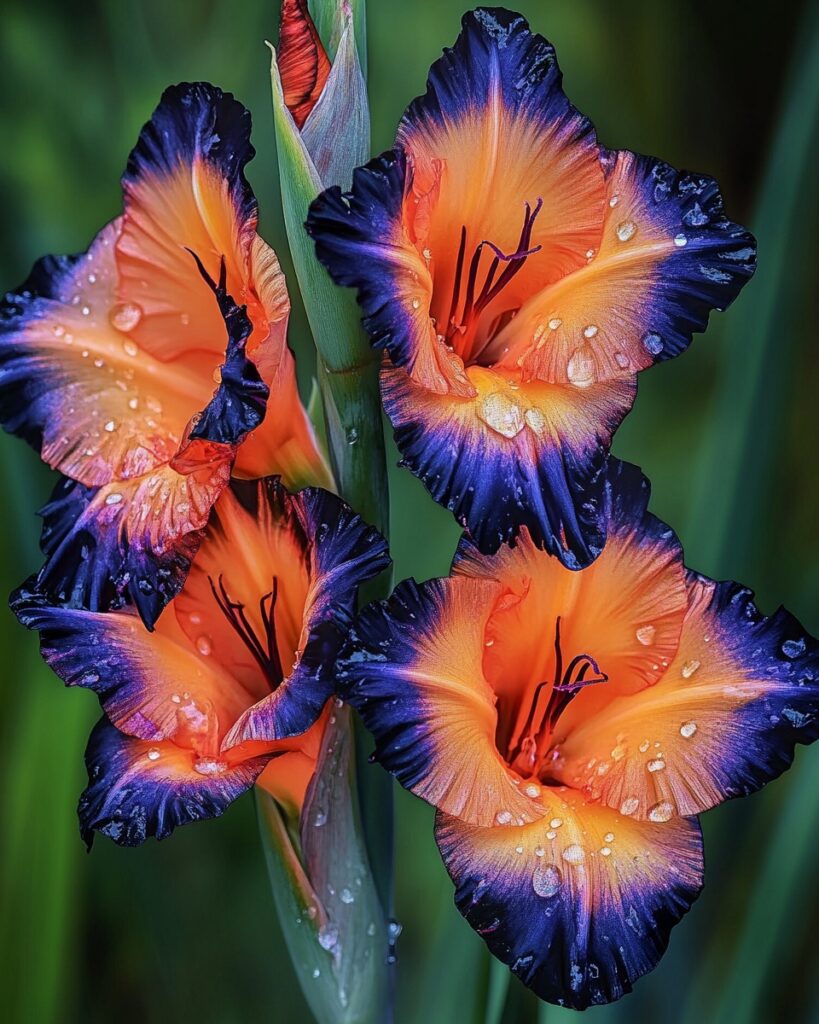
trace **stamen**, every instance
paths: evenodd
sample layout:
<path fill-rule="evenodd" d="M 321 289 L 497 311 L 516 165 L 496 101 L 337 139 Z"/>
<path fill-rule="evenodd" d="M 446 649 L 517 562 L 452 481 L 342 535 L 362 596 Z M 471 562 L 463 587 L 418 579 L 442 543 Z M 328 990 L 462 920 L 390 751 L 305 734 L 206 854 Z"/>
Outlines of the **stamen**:
<path fill-rule="evenodd" d="M 560 636 L 560 617 L 557 616 L 555 630 L 555 673 L 553 682 L 543 681 L 536 687 L 527 717 L 520 734 L 521 738 L 508 753 L 507 760 L 510 765 L 517 761 L 525 771 L 531 772 L 546 755 L 557 721 L 571 702 L 585 686 L 608 682 L 608 675 L 601 671 L 595 659 L 586 653 L 574 657 L 564 672 Z M 551 686 L 548 698 L 544 703 L 541 698 Z M 589 671 L 593 672 L 593 676 L 588 676 Z"/>
<path fill-rule="evenodd" d="M 225 587 L 222 574 L 218 580 L 218 588 L 210 575 L 208 579 L 213 595 L 220 609 L 252 655 L 270 683 L 271 689 L 275 690 L 283 682 L 284 674 L 277 642 L 274 613 L 278 590 L 278 577 L 273 577 L 271 591 L 261 597 L 259 604 L 259 610 L 264 630 L 264 640 L 259 639 L 247 617 L 244 604 L 231 599 Z"/>
<path fill-rule="evenodd" d="M 466 226 L 462 226 L 452 299 L 448 319 L 448 339 L 456 332 L 463 333 L 510 282 L 522 268 L 527 258 L 541 250 L 541 244 L 530 248 L 531 237 L 535 222 L 543 205 L 543 199 L 539 197 L 533 210 L 526 202 L 524 220 L 517 248 L 511 253 L 507 254 L 486 238 L 477 245 L 470 262 L 463 307 L 459 318 L 458 311 L 461 295 L 465 257 L 467 231 Z M 481 288 L 477 291 L 477 282 L 481 258 L 485 246 L 495 254 Z M 501 262 L 507 264 L 496 282 L 496 275 Z M 482 347 L 489 343 L 490 337 Z"/>

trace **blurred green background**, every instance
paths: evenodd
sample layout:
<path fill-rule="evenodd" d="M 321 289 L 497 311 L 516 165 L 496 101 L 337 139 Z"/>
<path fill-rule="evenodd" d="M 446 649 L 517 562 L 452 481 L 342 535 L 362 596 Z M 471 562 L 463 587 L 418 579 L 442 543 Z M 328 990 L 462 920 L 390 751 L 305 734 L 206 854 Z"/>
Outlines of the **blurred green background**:
<path fill-rule="evenodd" d="M 814 634 L 819 630 L 817 419 L 817 111 L 819 107 L 819 4 L 812 2 L 519 0 L 531 23 L 556 43 L 570 97 L 595 120 L 604 144 L 651 153 L 719 178 L 732 217 L 752 226 L 760 242 L 760 268 L 736 305 L 680 358 L 641 377 L 638 404 L 617 437 L 616 453 L 642 465 L 654 483 L 653 510 L 678 528 L 692 567 L 752 585 L 767 612 L 783 600 Z M 184 828 L 168 842 L 125 851 L 102 839 L 85 855 L 73 812 L 84 778 L 82 753 L 97 701 L 87 692 L 67 692 L 38 660 L 35 641 L 1 610 L 3 706 L 0 722 L 0 1000 L 4 1019 L 21 1024 L 117 1021 L 299 1024 L 310 1020 L 281 944 L 256 833 L 252 798 L 246 796 L 219 821 Z M 0 290 L 18 285 L 39 254 L 80 251 L 120 207 L 118 179 L 133 141 L 167 83 L 205 78 L 235 92 L 253 111 L 258 155 L 248 172 L 262 208 L 262 232 L 287 261 L 276 179 L 265 38 L 275 38 L 277 11 L 271 0 L 5 1 L 0 38 Z M 794 769 L 765 792 L 705 816 L 707 879 L 704 894 L 674 934 L 665 961 L 620 1004 L 587 1012 L 593 1024 L 633 1021 L 684 1022 L 819 1021 L 819 975 L 815 954 L 819 904 L 814 868 L 819 830 L 819 749 L 799 751 Z M 480 1007 L 491 980 L 483 945 L 452 908 L 451 889 L 432 842 L 430 810 L 401 791 L 398 796 L 399 1024 L 484 1024 Z M 369 0 L 370 74 L 375 151 L 389 146 L 400 111 L 422 89 L 430 61 L 457 35 L 462 0 Z M 20 441 L 0 437 L 3 482 L 0 578 L 5 592 L 39 565 L 34 511 L 48 494 L 50 479 Z M 399 576 L 445 573 L 457 533 L 407 472 L 394 470 L 393 547 Z M 513 980 L 502 1021 L 559 1024 L 574 1014 L 542 1007 Z M 297 310 L 290 330 L 304 383 L 310 378 L 310 351 L 303 318 Z"/>

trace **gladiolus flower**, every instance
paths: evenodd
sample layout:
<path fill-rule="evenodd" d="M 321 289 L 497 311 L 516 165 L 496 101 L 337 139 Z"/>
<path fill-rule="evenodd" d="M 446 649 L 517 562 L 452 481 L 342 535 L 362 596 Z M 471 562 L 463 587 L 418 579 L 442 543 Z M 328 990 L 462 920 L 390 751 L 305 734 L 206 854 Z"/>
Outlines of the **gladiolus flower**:
<path fill-rule="evenodd" d="M 431 69 L 426 94 L 411 104 L 399 125 L 395 148 L 356 171 L 350 193 L 332 187 L 313 203 L 307 225 L 319 258 L 337 283 L 355 287 L 373 346 L 385 350 L 382 395 L 404 462 L 468 529 L 481 549 L 490 553 L 525 527 L 531 539 L 576 569 L 592 562 L 605 543 L 604 467 L 611 436 L 633 403 L 637 372 L 680 353 L 706 324 L 711 308 L 726 308 L 755 267 L 755 242 L 749 233 L 726 218 L 717 184 L 708 177 L 675 170 L 659 160 L 600 147 L 591 124 L 564 96 L 554 49 L 519 16 L 500 9 L 480 9 L 465 15 L 461 37 Z"/>
<path fill-rule="evenodd" d="M 341 691 L 376 737 L 376 758 L 406 786 L 438 809 L 435 838 L 456 888 L 456 905 L 494 953 L 542 998 L 577 1008 L 618 998 L 657 963 L 667 944 L 670 930 L 700 892 L 703 869 L 699 814 L 729 798 L 755 791 L 790 765 L 796 743 L 810 743 L 819 736 L 819 646 L 783 608 L 767 618 L 755 608 L 751 592 L 732 582 L 715 582 L 684 568 L 680 546 L 671 530 L 647 512 L 648 485 L 636 468 L 611 460 L 606 482 L 608 544 L 592 566 L 573 573 L 536 546 L 525 529 L 517 544 L 488 557 L 464 540 L 450 578 L 399 584 L 390 600 L 365 608 L 337 665 Z"/>
<path fill-rule="evenodd" d="M 256 232 L 257 204 L 243 173 L 252 153 L 249 112 L 229 95 L 202 83 L 168 88 L 130 156 L 123 180 L 123 214 L 102 230 L 84 255 L 41 259 L 19 292 L 5 297 L 0 320 L 0 420 L 5 428 L 31 442 L 49 465 L 65 476 L 45 514 L 43 585 L 95 610 L 133 601 L 149 625 L 181 584 L 209 513 L 233 473 L 250 478 L 279 472 L 290 484 L 326 483 L 328 474 L 297 392 L 293 359 L 285 341 L 290 301 L 276 256 Z M 264 415 L 271 394 L 271 415 Z"/>
<path fill-rule="evenodd" d="M 277 793 L 283 805 L 299 805 L 313 772 L 326 716 L 320 717 L 334 686 L 333 661 L 354 612 L 359 583 L 377 574 L 388 562 L 384 540 L 335 495 L 312 487 L 291 496 L 275 478 L 257 482 L 235 482 L 218 499 L 183 589 L 149 632 L 131 608 L 101 613 L 55 604 L 35 585 L 22 587 L 13 600 L 14 611 L 26 626 L 40 631 L 43 657 L 66 683 L 96 691 L 106 714 L 92 735 L 87 754 L 89 785 L 80 802 L 81 828 L 89 843 L 96 829 L 124 845 L 135 845 L 154 835 L 161 839 L 184 822 L 218 815 L 264 772 L 266 790 Z"/>

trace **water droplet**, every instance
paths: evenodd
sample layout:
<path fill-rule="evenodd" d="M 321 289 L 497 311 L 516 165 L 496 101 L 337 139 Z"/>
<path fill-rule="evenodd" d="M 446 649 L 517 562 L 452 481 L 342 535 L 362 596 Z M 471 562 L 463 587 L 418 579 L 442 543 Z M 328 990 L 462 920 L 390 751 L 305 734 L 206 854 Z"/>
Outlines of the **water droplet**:
<path fill-rule="evenodd" d="M 593 248 L 586 250 L 586 259 L 589 260 L 593 259 L 595 254 L 595 250 Z"/>
<path fill-rule="evenodd" d="M 784 655 L 790 659 L 795 659 L 804 653 L 806 645 L 803 637 L 797 640 L 787 640 L 782 645 L 782 651 Z"/>
<path fill-rule="evenodd" d="M 640 743 L 638 750 L 642 753 L 644 753 L 649 749 L 650 744 L 648 740 L 645 740 Z"/>
<path fill-rule="evenodd" d="M 539 846 L 534 849 L 535 857 L 541 858 L 545 855 L 545 851 L 543 847 Z"/>
<path fill-rule="evenodd" d="M 123 343 L 122 347 L 125 354 L 131 357 L 135 357 L 138 355 L 139 351 L 138 347 L 135 342 L 130 339 L 126 339 Z"/>
<path fill-rule="evenodd" d="M 632 221 L 624 221 L 619 224 L 616 230 L 617 237 L 622 242 L 627 242 L 633 237 L 636 231 L 636 224 Z"/>
<path fill-rule="evenodd" d="M 337 925 L 330 923 L 326 923 L 320 927 L 318 934 L 318 940 L 321 947 L 327 951 L 332 951 L 338 944 L 339 933 Z"/>
<path fill-rule="evenodd" d="M 680 726 L 680 734 L 687 739 L 692 737 L 697 731 L 697 724 L 693 720 L 685 723 Z"/>
<path fill-rule="evenodd" d="M 86 305 L 84 305 L 81 310 L 82 315 L 86 317 L 90 315 L 91 311 L 90 307 Z"/>
<path fill-rule="evenodd" d="M 575 351 L 568 362 L 566 371 L 568 379 L 573 385 L 579 388 L 591 387 L 595 380 L 595 364 L 589 346 L 584 346 Z"/>
<path fill-rule="evenodd" d="M 523 430 L 524 424 L 523 416 L 518 405 L 510 400 L 508 396 L 501 392 L 496 392 L 485 397 L 477 410 L 477 416 L 493 430 L 507 438 L 513 438 Z"/>
<path fill-rule="evenodd" d="M 394 919 L 390 919 L 388 923 L 388 938 L 391 943 L 395 943 L 400 936 L 403 930 L 402 924 L 398 921 Z"/>
<path fill-rule="evenodd" d="M 541 788 L 537 784 L 530 783 L 525 786 L 524 790 L 526 794 L 530 797 L 535 798 L 539 797 L 541 793 Z"/>
<path fill-rule="evenodd" d="M 639 798 L 632 796 L 626 798 L 621 804 L 620 809 L 620 813 L 625 816 L 629 816 L 635 813 L 639 806 Z"/>
<path fill-rule="evenodd" d="M 681 668 L 681 673 L 682 677 L 688 679 L 699 669 L 701 662 L 696 659 L 692 659 L 685 662 Z"/>
<path fill-rule="evenodd" d="M 423 248 L 423 257 L 427 262 L 431 261 L 432 257 L 432 251 L 428 248 Z"/>
<path fill-rule="evenodd" d="M 553 897 L 558 893 L 561 883 L 561 874 L 559 870 L 555 865 L 549 864 L 545 864 L 534 869 L 532 876 L 532 885 L 536 894 L 545 898 L 549 898 Z"/>
<path fill-rule="evenodd" d="M 614 353 L 614 359 L 618 366 L 622 369 L 627 369 L 630 365 L 630 361 L 628 356 L 624 353 L 619 351 Z"/>
<path fill-rule="evenodd" d="M 414 298 L 411 303 L 412 307 L 412 308 L 416 310 L 420 308 L 421 304 L 420 299 L 416 298 Z"/>
<path fill-rule="evenodd" d="M 199 653 L 206 657 L 210 655 L 212 651 L 212 646 L 210 638 L 206 635 L 202 635 L 196 639 L 196 646 Z"/>
<path fill-rule="evenodd" d="M 128 332 L 134 329 L 139 323 L 143 315 L 143 311 L 141 307 L 135 303 L 127 303 L 118 304 L 112 307 L 109 313 L 109 320 L 112 326 L 117 330 L 121 332 Z"/>
<path fill-rule="evenodd" d="M 650 773 L 654 773 L 665 769 L 666 765 L 664 760 L 659 758 L 651 760 L 647 764 L 647 768 Z"/>
<path fill-rule="evenodd" d="M 511 822 L 513 817 L 511 812 L 507 810 L 502 810 L 496 813 L 496 822 L 501 825 L 507 824 Z"/>
<path fill-rule="evenodd" d="M 347 430 L 346 437 L 347 443 L 349 446 L 353 446 L 357 443 L 359 439 L 359 435 L 357 430 L 353 426 Z"/>
<path fill-rule="evenodd" d="M 376 933 L 376 927 L 375 922 L 371 922 L 368 926 L 366 930 L 368 936 L 373 937 Z"/>
<path fill-rule="evenodd" d="M 313 969 L 312 973 L 312 977 L 315 979 L 319 978 L 321 973 L 319 968 L 317 967 Z"/>
<path fill-rule="evenodd" d="M 683 233 L 678 233 L 674 238 L 674 245 L 678 247 L 683 247 L 687 245 L 688 241 L 687 236 Z"/>
<path fill-rule="evenodd" d="M 555 331 L 562 325 L 562 319 L 554 317 L 548 321 L 548 326 L 550 330 Z"/>
<path fill-rule="evenodd" d="M 159 759 L 161 755 L 160 751 L 156 748 L 150 748 L 147 753 L 147 756 L 150 761 L 155 761 Z"/>
<path fill-rule="evenodd" d="M 663 823 L 669 821 L 672 817 L 674 813 L 674 807 L 669 801 L 661 801 L 650 808 L 648 814 L 649 820 L 656 823 Z"/>
<path fill-rule="evenodd" d="M 109 506 L 120 504 L 122 502 L 123 498 L 122 494 L 115 492 L 113 492 L 106 496 L 105 500 L 105 504 Z"/>
<path fill-rule="evenodd" d="M 596 325 L 591 324 L 584 328 L 583 333 L 584 337 L 590 339 L 596 336 L 599 329 Z"/>
<path fill-rule="evenodd" d="M 339 894 L 341 902 L 348 905 L 353 903 L 355 898 L 353 894 L 350 889 L 345 887 L 341 889 Z"/>
<path fill-rule="evenodd" d="M 614 833 L 608 832 L 603 836 L 604 842 L 609 843 L 613 842 L 615 838 Z"/>
<path fill-rule="evenodd" d="M 609 201 L 609 205 L 612 209 L 617 206 L 621 198 L 617 195 L 613 195 Z"/>
<path fill-rule="evenodd" d="M 555 839 L 557 835 L 556 831 L 552 830 L 550 830 L 546 832 L 546 838 L 550 840 L 554 840 Z"/>
<path fill-rule="evenodd" d="M 529 428 L 537 434 L 543 433 L 546 427 L 546 418 L 540 410 L 533 408 L 525 410 L 524 419 Z"/>
<path fill-rule="evenodd" d="M 619 744 L 613 748 L 610 755 L 613 760 L 616 761 L 622 760 L 626 753 L 626 748 L 621 744 Z"/>
<path fill-rule="evenodd" d="M 328 817 L 327 812 L 323 810 L 319 810 L 315 815 L 313 821 L 314 827 L 322 827 L 326 822 Z"/>
<path fill-rule="evenodd" d="M 202 775 L 209 776 L 224 773 L 227 769 L 227 764 L 224 762 L 211 757 L 200 757 L 195 761 L 194 766 L 195 771 Z"/>
<path fill-rule="evenodd" d="M 138 398 L 134 397 L 128 400 L 128 404 L 129 408 L 133 410 L 137 410 L 139 403 Z"/>
<path fill-rule="evenodd" d="M 649 332 L 642 338 L 642 343 L 647 352 L 653 356 L 657 356 L 662 352 L 664 345 L 662 338 L 657 334 L 653 332 Z"/>
<path fill-rule="evenodd" d="M 571 844 L 564 849 L 562 856 L 565 861 L 573 865 L 579 865 L 585 861 L 585 850 L 578 844 Z"/>
<path fill-rule="evenodd" d="M 654 642 L 656 634 L 656 628 L 652 625 L 647 625 L 636 629 L 636 638 L 641 645 L 645 646 L 651 646 Z"/>
<path fill-rule="evenodd" d="M 550 820 L 550 827 L 555 829 L 561 827 L 563 823 L 562 819 L 556 817 Z"/>
<path fill-rule="evenodd" d="M 601 855 L 605 857 L 610 856 L 612 851 L 609 846 L 605 846 L 600 849 Z"/>

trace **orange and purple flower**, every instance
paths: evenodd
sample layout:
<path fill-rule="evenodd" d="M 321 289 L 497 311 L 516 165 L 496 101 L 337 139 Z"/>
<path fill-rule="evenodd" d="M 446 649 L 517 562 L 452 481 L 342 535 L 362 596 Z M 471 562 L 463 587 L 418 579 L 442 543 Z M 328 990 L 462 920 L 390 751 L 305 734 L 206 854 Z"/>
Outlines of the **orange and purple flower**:
<path fill-rule="evenodd" d="M 290 304 L 277 257 L 256 232 L 257 205 L 243 172 L 252 155 L 249 112 L 231 96 L 205 83 L 168 88 L 130 156 L 123 180 L 123 214 L 99 233 L 85 255 L 41 259 L 20 291 L 6 296 L 0 312 L 0 420 L 6 429 L 27 439 L 64 478 L 45 511 L 43 584 L 75 603 L 102 610 L 129 600 L 150 624 L 181 584 L 211 509 L 232 475 L 255 478 L 278 472 L 289 484 L 326 483 L 327 471 L 296 389 L 294 361 L 285 341 Z M 275 395 L 270 415 L 265 415 L 269 394 Z"/>
<path fill-rule="evenodd" d="M 373 346 L 385 350 L 381 392 L 405 463 L 469 530 L 481 550 L 491 553 L 525 527 L 530 537 L 575 569 L 591 563 L 605 543 L 605 463 L 611 436 L 633 403 L 637 371 L 679 354 L 706 324 L 711 308 L 725 309 L 755 268 L 754 237 L 726 217 L 717 184 L 706 176 L 676 170 L 659 160 L 599 146 L 591 123 L 565 99 L 554 49 L 519 16 L 503 10 L 480 9 L 465 15 L 461 37 L 431 69 L 426 94 L 411 104 L 398 127 L 396 148 L 356 171 L 351 192 L 329 189 L 312 206 L 307 224 L 320 258 L 338 284 L 355 286 Z"/>
<path fill-rule="evenodd" d="M 94 730 L 88 748 L 89 785 L 80 802 L 81 828 L 89 843 L 96 829 L 124 845 L 136 845 L 150 836 L 165 837 L 180 823 L 218 815 L 264 773 L 264 785 L 285 807 L 299 807 L 314 769 L 327 714 L 323 711 L 334 689 L 333 662 L 355 610 L 358 586 L 388 564 L 385 541 L 336 496 L 315 487 L 290 495 L 275 478 L 256 482 L 233 482 L 217 501 L 182 590 L 149 632 L 132 608 L 96 612 L 55 603 L 35 579 L 15 594 L 12 607 L 25 625 L 40 632 L 42 652 L 47 662 L 68 685 L 90 688 L 98 694 L 105 716 Z"/>
<path fill-rule="evenodd" d="M 455 886 L 457 906 L 495 954 L 542 998 L 579 1008 L 617 998 L 659 961 L 673 927 L 701 890 L 703 866 L 698 814 L 729 798 L 752 793 L 789 766 L 796 745 L 819 737 L 819 646 L 783 608 L 766 618 L 754 607 L 751 592 L 732 582 L 715 582 L 684 568 L 680 545 L 671 529 L 647 512 L 648 484 L 636 468 L 611 459 L 605 483 L 607 546 L 592 566 L 572 572 L 537 546 L 525 529 L 516 544 L 488 557 L 464 539 L 449 578 L 400 584 L 390 599 L 364 609 L 337 664 L 341 694 L 358 709 L 376 739 L 376 758 L 408 788 L 437 808 L 436 839 Z"/>

